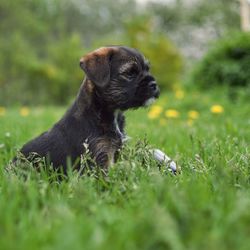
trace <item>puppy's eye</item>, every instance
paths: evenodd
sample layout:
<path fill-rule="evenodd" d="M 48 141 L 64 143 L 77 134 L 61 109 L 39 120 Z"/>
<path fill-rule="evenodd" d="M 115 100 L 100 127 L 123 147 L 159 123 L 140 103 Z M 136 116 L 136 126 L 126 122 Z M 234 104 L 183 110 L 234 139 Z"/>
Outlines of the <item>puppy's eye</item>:
<path fill-rule="evenodd" d="M 119 74 L 121 77 L 126 79 L 130 81 L 136 78 L 139 73 L 139 71 L 138 67 L 134 64 L 131 65 L 131 63 L 126 63 L 128 64 L 123 65 L 121 69 L 120 70 Z"/>
<path fill-rule="evenodd" d="M 125 74 L 132 77 L 133 75 L 135 77 L 138 73 L 138 69 L 134 67 L 131 68 L 125 72 Z"/>

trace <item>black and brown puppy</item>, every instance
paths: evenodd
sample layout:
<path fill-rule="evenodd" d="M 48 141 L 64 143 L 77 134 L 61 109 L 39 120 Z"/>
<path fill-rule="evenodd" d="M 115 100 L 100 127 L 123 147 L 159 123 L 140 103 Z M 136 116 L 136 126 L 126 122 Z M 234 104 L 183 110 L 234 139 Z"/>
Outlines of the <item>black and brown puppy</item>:
<path fill-rule="evenodd" d="M 84 56 L 80 61 L 80 67 L 85 71 L 86 76 L 81 86 L 77 97 L 73 104 L 59 122 L 56 123 L 51 129 L 24 145 L 21 151 L 27 159 L 30 153 L 34 152 L 42 157 L 46 157 L 55 169 L 62 167 L 65 173 L 68 163 L 74 164 L 85 151 L 87 146 L 91 156 L 98 166 L 106 170 L 110 163 L 114 162 L 118 151 L 121 147 L 125 137 L 124 130 L 124 118 L 123 111 L 132 108 L 136 108 L 149 105 L 153 100 L 159 96 L 159 89 L 154 78 L 149 71 L 149 65 L 143 56 L 136 50 L 131 48 L 118 46 L 102 47 Z"/>

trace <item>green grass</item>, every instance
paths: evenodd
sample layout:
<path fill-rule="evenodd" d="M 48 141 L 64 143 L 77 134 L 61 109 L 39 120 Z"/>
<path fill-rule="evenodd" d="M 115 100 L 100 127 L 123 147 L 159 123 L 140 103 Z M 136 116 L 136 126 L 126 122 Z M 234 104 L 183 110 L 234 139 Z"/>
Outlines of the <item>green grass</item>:
<path fill-rule="evenodd" d="M 92 175 L 79 177 L 76 173 L 70 173 L 69 178 L 60 183 L 53 177 L 43 172 L 39 174 L 31 169 L 25 175 L 1 171 L 0 178 L 0 249 L 151 249 L 250 249 L 250 156 L 249 151 L 250 131 L 250 108 L 247 94 L 241 93 L 238 99 L 233 102 L 227 97 L 226 91 L 215 90 L 208 93 L 186 93 L 183 99 L 179 100 L 172 94 L 162 96 L 158 102 L 165 110 L 171 108 L 177 109 L 181 114 L 178 118 L 164 120 L 165 125 L 159 125 L 165 114 L 154 120 L 148 119 L 146 109 L 128 112 L 127 131 L 132 138 L 125 148 L 118 163 L 110 169 L 108 179 L 97 178 Z M 65 109 L 56 107 L 30 108 L 30 114 L 26 117 L 20 116 L 18 108 L 7 109 L 5 115 L 0 117 L 0 165 L 2 169 L 24 142 L 47 129 L 62 115 Z M 159 170 L 157 164 L 151 159 L 148 150 L 151 146 L 160 148 L 176 160 L 181 167 L 181 174 L 174 176 L 163 169 Z M 187 123 L 189 110 L 197 110 L 201 116 L 191 125 Z M 220 114 L 211 114 L 210 107 L 215 104 L 224 106 L 224 112 Z"/>

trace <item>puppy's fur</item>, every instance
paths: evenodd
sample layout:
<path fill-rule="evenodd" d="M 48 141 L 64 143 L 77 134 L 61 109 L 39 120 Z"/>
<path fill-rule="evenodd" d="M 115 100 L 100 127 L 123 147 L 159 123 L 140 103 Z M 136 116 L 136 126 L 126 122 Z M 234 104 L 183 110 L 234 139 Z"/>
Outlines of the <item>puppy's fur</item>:
<path fill-rule="evenodd" d="M 159 90 L 154 78 L 149 72 L 149 65 L 142 55 L 136 50 L 131 48 L 118 46 L 102 47 L 84 56 L 80 61 L 80 66 L 85 72 L 86 76 L 81 86 L 77 97 L 73 104 L 59 122 L 56 123 L 51 129 L 24 145 L 21 150 L 24 156 L 28 158 L 30 153 L 34 152 L 41 156 L 46 158 L 52 164 L 55 169 L 62 167 L 65 173 L 66 173 L 68 163 L 79 165 L 79 159 L 81 155 L 85 153 L 87 146 L 91 156 L 98 166 L 106 170 L 110 164 L 116 160 L 117 153 L 121 147 L 125 137 L 124 130 L 124 125 L 125 121 L 123 111 L 132 108 L 137 108 L 141 106 L 145 106 L 159 96 Z"/>

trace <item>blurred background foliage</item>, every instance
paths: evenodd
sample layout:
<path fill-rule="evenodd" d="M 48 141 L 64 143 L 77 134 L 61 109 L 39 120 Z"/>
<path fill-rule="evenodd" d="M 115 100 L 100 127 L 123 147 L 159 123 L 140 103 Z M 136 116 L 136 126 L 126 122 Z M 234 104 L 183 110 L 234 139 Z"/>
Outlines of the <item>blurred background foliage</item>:
<path fill-rule="evenodd" d="M 196 83 L 200 87 L 204 88 L 208 88 L 212 86 L 221 85 L 225 85 L 231 87 L 246 86 L 250 86 L 250 33 L 242 33 L 234 33 L 226 36 L 225 38 L 218 40 L 206 54 L 199 64 L 197 64 L 193 71 L 191 75 L 191 81 Z"/>
<path fill-rule="evenodd" d="M 209 46 L 210 42 L 222 37 L 230 32 L 239 31 L 240 27 L 239 2 L 232 0 L 194 0 L 150 1 L 120 0 L 106 0 L 105 2 L 96 0 L 13 0 L 13 1 L 0 1 L 0 105 L 31 104 L 65 104 L 75 95 L 83 78 L 83 73 L 78 66 L 79 58 L 87 52 L 104 45 L 111 44 L 121 44 L 135 47 L 144 53 L 150 60 L 152 67 L 152 71 L 155 75 L 163 91 L 166 89 L 170 90 L 182 82 L 188 69 L 201 58 Z M 200 71 L 202 76 L 207 59 L 201 63 Z M 215 52 L 211 60 L 217 60 Z M 192 85 L 199 77 L 195 76 Z M 242 46 L 238 42 L 236 46 Z M 210 67 L 214 64 L 210 61 Z"/>

